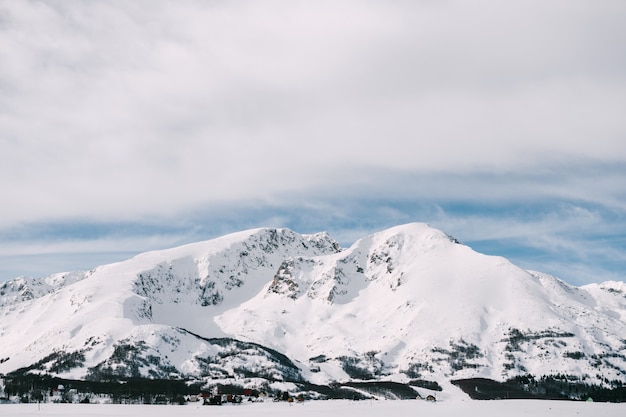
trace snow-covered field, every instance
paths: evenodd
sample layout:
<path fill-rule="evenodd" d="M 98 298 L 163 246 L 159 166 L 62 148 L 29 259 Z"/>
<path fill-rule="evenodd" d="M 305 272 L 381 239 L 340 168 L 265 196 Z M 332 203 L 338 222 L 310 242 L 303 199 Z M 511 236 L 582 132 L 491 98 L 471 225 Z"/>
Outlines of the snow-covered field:
<path fill-rule="evenodd" d="M 222 417 L 237 416 L 273 417 L 294 416 L 303 417 L 329 415 L 369 417 L 392 416 L 396 417 L 411 416 L 421 416 L 436 417 L 440 416 L 487 417 L 547 416 L 560 417 L 614 417 L 626 415 L 626 405 L 620 404 L 559 401 L 517 400 L 497 401 L 467 401 L 448 401 L 433 403 L 422 401 L 314 401 L 301 404 L 275 403 L 248 403 L 240 405 L 209 406 L 193 405 L 176 406 L 172 405 L 115 405 L 75 404 L 32 404 L 0 405 L 0 416 L 14 417 L 21 416 L 64 416 L 99 417 L 112 416 L 121 417 L 130 416 L 171 417 L 218 415 Z"/>

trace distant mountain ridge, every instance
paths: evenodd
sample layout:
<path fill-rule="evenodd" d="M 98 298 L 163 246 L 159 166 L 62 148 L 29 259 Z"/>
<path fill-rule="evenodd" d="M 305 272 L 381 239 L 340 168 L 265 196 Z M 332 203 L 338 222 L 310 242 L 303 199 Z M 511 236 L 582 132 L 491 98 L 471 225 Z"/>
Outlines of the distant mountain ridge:
<path fill-rule="evenodd" d="M 581 382 L 613 388 L 626 382 L 626 283 L 614 282 L 575 287 L 547 274 L 523 270 L 504 258 L 480 254 L 448 235 L 423 223 L 410 223 L 372 234 L 343 249 L 328 234 L 302 235 L 287 229 L 254 229 L 167 250 L 147 252 L 123 262 L 101 266 L 90 271 L 55 274 L 41 280 L 23 277 L 0 284 L 0 373 L 46 373 L 74 379 L 122 379 L 131 377 L 195 379 L 226 383 L 244 380 L 253 385 L 292 382 L 326 385 L 339 382 L 386 381 L 408 384 L 426 381 L 443 384 L 457 379 L 484 378 L 501 381 L 525 375 L 536 377 L 559 375 Z"/>

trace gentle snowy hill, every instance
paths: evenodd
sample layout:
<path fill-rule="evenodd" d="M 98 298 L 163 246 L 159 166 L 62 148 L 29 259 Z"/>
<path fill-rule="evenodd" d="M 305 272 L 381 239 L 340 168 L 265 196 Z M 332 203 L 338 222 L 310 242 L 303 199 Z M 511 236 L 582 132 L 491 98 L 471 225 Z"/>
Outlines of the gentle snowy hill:
<path fill-rule="evenodd" d="M 587 383 L 610 385 L 616 381 L 626 382 L 626 287 L 622 281 L 575 288 L 549 275 L 523 270 L 503 258 L 481 255 L 442 232 L 416 222 L 373 234 L 342 250 L 327 234 L 301 235 L 286 229 L 255 229 L 173 249 L 146 253 L 124 262 L 102 266 L 88 272 L 57 274 L 41 280 L 21 278 L 0 285 L 0 372 L 47 372 L 68 378 L 95 379 L 135 376 L 156 378 L 189 377 L 229 380 L 246 378 L 250 381 L 306 381 L 316 384 L 361 380 L 384 380 L 400 382 L 436 381 L 443 385 L 454 379 L 483 377 L 501 381 L 520 375 L 561 375 Z"/>

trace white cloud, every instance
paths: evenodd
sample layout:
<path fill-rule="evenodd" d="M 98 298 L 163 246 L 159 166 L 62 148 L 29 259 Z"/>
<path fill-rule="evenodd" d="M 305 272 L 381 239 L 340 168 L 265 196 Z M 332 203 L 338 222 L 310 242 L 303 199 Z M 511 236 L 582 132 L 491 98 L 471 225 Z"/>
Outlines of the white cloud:
<path fill-rule="evenodd" d="M 1 84 L 5 93 L 1 103 L 2 187 L 14 203 L 3 209 L 3 222 L 79 216 L 94 218 L 151 215 L 212 202 L 264 197 L 311 187 L 350 187 L 357 181 L 348 173 L 371 168 L 416 172 L 483 170 L 509 171 L 562 158 L 594 158 L 622 162 L 625 157 L 623 110 L 626 106 L 625 61 L 620 53 L 625 34 L 620 21 L 626 8 L 615 2 L 591 5 L 584 2 L 526 2 L 503 5 L 496 2 L 404 2 L 332 3 L 272 2 L 212 3 L 188 1 L 182 2 L 11 2 L 3 5 Z"/>
<path fill-rule="evenodd" d="M 622 188 L 625 162 L 626 58 L 624 54 L 626 2 L 573 0 L 501 2 L 495 1 L 324 1 L 210 2 L 189 0 L 84 2 L 70 1 L 1 2 L 0 11 L 0 187 L 7 202 L 0 207 L 0 229 L 50 221 L 168 221 L 216 206 L 257 204 L 272 207 L 304 206 L 338 197 L 423 198 L 432 201 L 529 201 L 540 198 L 559 198 L 600 204 L 623 213 L 626 207 Z M 405 218 L 406 213 L 388 214 L 392 218 Z"/>

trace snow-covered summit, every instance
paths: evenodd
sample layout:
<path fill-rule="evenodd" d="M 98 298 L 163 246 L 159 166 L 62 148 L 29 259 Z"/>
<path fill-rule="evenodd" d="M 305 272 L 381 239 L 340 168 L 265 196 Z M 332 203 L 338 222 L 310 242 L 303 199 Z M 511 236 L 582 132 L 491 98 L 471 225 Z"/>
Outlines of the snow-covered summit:
<path fill-rule="evenodd" d="M 81 378 L 97 378 L 102 375 L 166 377 L 170 375 L 222 378 L 256 375 L 264 378 L 306 380 L 316 383 L 351 380 L 380 379 L 404 382 L 416 379 L 443 380 L 483 376 L 501 381 L 516 375 L 574 375 L 593 384 L 613 379 L 626 382 L 626 301 L 624 283 L 614 282 L 577 288 L 546 274 L 523 270 L 502 257 L 482 255 L 443 232 L 422 223 L 413 223 L 370 234 L 343 250 L 328 234 L 302 235 L 287 229 L 255 229 L 166 250 L 148 252 L 123 262 L 101 266 L 87 272 L 58 275 L 39 280 L 21 278 L 4 284 L 0 291 L 0 374 L 22 368 Z"/>
<path fill-rule="evenodd" d="M 572 287 L 553 277 L 523 270 L 503 258 L 479 254 L 446 234 L 421 223 L 396 227 L 364 238 L 342 252 L 318 258 L 295 257 L 283 262 L 273 280 L 263 291 L 245 303 L 218 316 L 216 320 L 224 330 L 275 348 L 302 361 L 321 357 L 329 359 L 318 365 L 321 369 L 341 379 L 343 364 L 331 358 L 352 358 L 374 376 L 397 375 L 411 369 L 421 369 L 420 374 L 437 374 L 458 377 L 482 376 L 499 379 L 525 372 L 569 373 L 572 368 L 591 373 L 591 365 L 564 359 L 564 352 L 587 352 L 591 355 L 604 354 L 608 345 L 615 353 L 624 349 L 623 306 L 613 304 L 611 311 L 597 308 L 599 299 L 585 290 Z M 597 337 L 598 322 L 608 334 Z"/>

